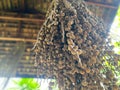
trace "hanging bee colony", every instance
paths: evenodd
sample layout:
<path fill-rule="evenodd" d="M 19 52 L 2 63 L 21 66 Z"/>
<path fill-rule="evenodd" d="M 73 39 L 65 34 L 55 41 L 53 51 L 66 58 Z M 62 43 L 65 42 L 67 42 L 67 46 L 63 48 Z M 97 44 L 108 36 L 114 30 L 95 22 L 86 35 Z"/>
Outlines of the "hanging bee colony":
<path fill-rule="evenodd" d="M 117 63 L 113 62 L 113 57 L 119 58 L 119 56 L 114 54 L 112 50 L 112 46 L 109 45 L 110 42 L 107 38 L 109 31 L 105 29 L 102 20 L 99 19 L 90 13 L 90 12 L 87 8 L 86 4 L 81 0 L 53 0 L 46 15 L 46 19 L 38 34 L 37 41 L 34 50 L 36 54 L 35 59 L 35 65 L 38 69 L 38 75 L 40 76 L 44 75 L 46 79 L 47 78 L 52 78 L 56 79 L 60 90 L 118 90 L 119 88 L 116 84 L 116 79 L 113 72 L 103 66 L 106 59 L 107 60 L 111 60 L 111 63 L 117 67 Z M 105 56 L 106 55 L 111 57 L 110 59 Z M 52 90 L 51 86 L 49 89 Z"/>

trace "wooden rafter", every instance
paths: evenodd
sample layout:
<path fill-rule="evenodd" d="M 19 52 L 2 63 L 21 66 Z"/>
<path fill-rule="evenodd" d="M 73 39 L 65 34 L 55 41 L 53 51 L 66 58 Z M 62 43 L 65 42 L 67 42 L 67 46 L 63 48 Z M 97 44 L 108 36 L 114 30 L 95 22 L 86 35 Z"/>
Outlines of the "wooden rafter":
<path fill-rule="evenodd" d="M 26 21 L 35 22 L 37 23 L 44 22 L 44 19 L 36 19 L 28 18 L 16 17 L 4 16 L 0 16 L 0 19 L 7 20 L 22 21 Z"/>
<path fill-rule="evenodd" d="M 88 1 L 85 2 L 89 5 L 94 5 L 107 8 L 115 9 L 119 8 L 117 6 L 113 6 L 105 4 L 99 3 Z"/>
<path fill-rule="evenodd" d="M 28 39 L 20 38 L 16 38 L 4 37 L 0 37 L 0 41 L 17 41 L 30 42 L 36 42 L 36 40 L 34 39 Z"/>

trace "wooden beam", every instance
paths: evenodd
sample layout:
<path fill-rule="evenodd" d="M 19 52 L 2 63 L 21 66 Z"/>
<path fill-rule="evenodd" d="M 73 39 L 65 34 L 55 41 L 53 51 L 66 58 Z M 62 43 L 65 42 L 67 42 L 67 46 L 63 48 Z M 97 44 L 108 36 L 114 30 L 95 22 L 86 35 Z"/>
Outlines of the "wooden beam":
<path fill-rule="evenodd" d="M 26 31 L 31 32 L 29 31 L 36 33 L 41 29 L 37 28 L 37 25 L 31 25 L 33 24 L 29 25 L 27 24 L 25 25 L 26 24 L 22 25 L 22 29 L 24 32 L 28 32 Z M 17 30 L 17 25 L 15 26 L 11 26 L 7 24 L 7 25 L 3 27 L 0 22 L 1 27 L 0 25 L 0 31 L 12 31 L 16 32 Z M 40 24 L 39 26 L 41 26 Z M 3 24 L 4 24 L 4 23 L 3 22 Z"/>
<path fill-rule="evenodd" d="M 7 20 L 22 21 L 35 22 L 37 23 L 44 22 L 44 19 L 34 19 L 28 18 L 16 17 L 4 16 L 0 16 L 0 19 Z"/>
<path fill-rule="evenodd" d="M 36 42 L 36 40 L 34 39 L 28 39 L 20 38 L 16 38 L 4 37 L 0 37 L 0 41 L 17 41 L 30 42 Z"/>
<path fill-rule="evenodd" d="M 30 16 L 37 17 L 41 17 L 45 18 L 45 14 L 41 13 L 35 13 L 37 14 L 33 13 L 19 13 L 24 17 L 32 17 Z M 12 12 L 4 11 L 0 11 L 0 15 L 7 16 L 17 16 L 19 14 L 16 12 Z M 2 5 L 1 1 L 0 4 L 1 5 Z M 20 0 L 20 2 L 21 2 L 21 1 Z M 1 7 L 1 6 L 0 5 L 0 7 Z M 11 6 L 11 8 L 12 8 L 12 7 Z"/>
<path fill-rule="evenodd" d="M 15 46 L 17 43 L 8 42 L 0 41 L 0 47 L 5 47 L 3 48 L 10 47 L 11 48 Z M 27 42 L 26 45 L 27 49 L 28 47 L 31 48 L 33 47 L 33 43 L 35 42 L 31 42 L 31 44 L 29 41 L 29 45 Z"/>
<path fill-rule="evenodd" d="M 87 1 L 85 2 L 89 5 L 96 5 L 102 7 L 114 9 L 118 9 L 118 7 L 113 6 L 105 4 L 94 2 Z"/>
<path fill-rule="evenodd" d="M 13 48 L 9 47 L 0 47 L 0 52 L 1 50 L 5 51 L 9 51 Z"/>

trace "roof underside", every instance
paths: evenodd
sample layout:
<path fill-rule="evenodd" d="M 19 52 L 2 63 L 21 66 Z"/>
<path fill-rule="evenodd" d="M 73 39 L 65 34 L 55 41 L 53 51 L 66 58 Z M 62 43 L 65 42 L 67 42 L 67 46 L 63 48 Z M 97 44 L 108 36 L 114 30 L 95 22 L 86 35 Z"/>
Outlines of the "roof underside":
<path fill-rule="evenodd" d="M 25 77 L 35 77 L 37 72 L 37 70 L 34 66 L 34 53 L 30 51 L 35 41 L 36 41 L 37 34 L 39 30 L 45 19 L 45 14 L 50 4 L 51 0 L 0 0 L 0 76 L 6 76 Z M 112 23 L 115 16 L 116 12 L 118 8 L 119 0 L 85 0 L 88 5 L 88 7 L 91 11 L 92 13 L 101 18 L 102 18 L 109 29 Z"/>

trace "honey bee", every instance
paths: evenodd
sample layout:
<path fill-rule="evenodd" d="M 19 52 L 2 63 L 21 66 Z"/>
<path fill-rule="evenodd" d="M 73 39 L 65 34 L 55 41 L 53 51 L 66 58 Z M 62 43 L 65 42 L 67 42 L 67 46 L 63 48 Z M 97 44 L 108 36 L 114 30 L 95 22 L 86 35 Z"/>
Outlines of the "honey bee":
<path fill-rule="evenodd" d="M 61 17 L 65 16 L 65 13 L 64 12 L 61 12 L 60 16 L 63 16 Z"/>
<path fill-rule="evenodd" d="M 73 45 L 75 45 L 72 39 L 67 39 L 68 46 L 69 45 L 75 46 Z"/>
<path fill-rule="evenodd" d="M 75 55 L 77 54 L 76 49 L 75 51 L 72 47 L 71 52 L 72 53 L 70 54 Z"/>
<path fill-rule="evenodd" d="M 72 48 L 76 51 L 78 50 L 78 46 L 76 45 Z"/>
<path fill-rule="evenodd" d="M 77 42 L 78 45 L 82 45 L 80 44 L 83 43 L 83 39 L 78 39 Z"/>
<path fill-rule="evenodd" d="M 70 31 L 71 29 L 71 27 L 65 27 L 65 31 Z"/>
<path fill-rule="evenodd" d="M 59 24 L 58 23 L 56 20 L 54 23 L 55 26 Z"/>
<path fill-rule="evenodd" d="M 108 78 L 112 80 L 113 78 L 114 80 L 114 73 L 113 75 L 112 71 L 107 71 L 106 74 Z"/>
<path fill-rule="evenodd" d="M 105 77 L 104 82 L 105 84 L 109 84 L 110 82 L 110 80 L 106 78 Z"/>
<path fill-rule="evenodd" d="M 88 84 L 89 83 L 85 80 L 84 80 L 81 82 L 82 86 L 87 86 Z"/>
<path fill-rule="evenodd" d="M 74 23 L 73 20 L 71 20 L 68 22 L 68 26 L 70 26 Z"/>
<path fill-rule="evenodd" d="M 86 73 L 90 73 L 91 70 L 89 68 L 85 68 Z"/>
<path fill-rule="evenodd" d="M 81 70 L 80 71 L 79 70 L 80 74 L 85 75 L 85 71 Z"/>
<path fill-rule="evenodd" d="M 71 81 L 73 85 L 74 84 L 76 83 L 75 78 L 73 75 L 69 74 L 68 73 L 68 77 Z"/>
<path fill-rule="evenodd" d="M 88 45 L 91 45 L 93 43 L 91 42 L 93 41 L 89 40 L 87 41 Z"/>
<path fill-rule="evenodd" d="M 93 64 L 95 64 L 97 59 L 96 58 L 95 56 L 92 56 L 90 62 Z"/>
<path fill-rule="evenodd" d="M 67 33 L 66 36 L 72 39 L 75 39 L 75 36 L 73 32 L 71 31 Z"/>
<path fill-rule="evenodd" d="M 77 51 L 78 56 L 79 54 L 80 56 L 83 52 L 83 50 L 79 49 Z"/>
<path fill-rule="evenodd" d="M 92 60 L 90 60 L 86 63 L 90 66 L 92 66 L 93 65 Z"/>
<path fill-rule="evenodd" d="M 79 73 L 78 72 L 77 68 L 74 67 L 70 72 L 70 74 L 74 75 L 75 73 Z"/>
<path fill-rule="evenodd" d="M 112 90 L 119 90 L 119 86 L 115 85 L 113 85 Z"/>
<path fill-rule="evenodd" d="M 82 28 L 79 27 L 78 32 L 79 33 L 81 34 L 83 32 Z"/>
<path fill-rule="evenodd" d="M 96 50 L 94 54 L 97 56 L 101 53 L 100 52 L 99 50 Z"/>
<path fill-rule="evenodd" d="M 95 45 L 93 45 L 93 49 L 96 49 L 98 47 Z"/>
<path fill-rule="evenodd" d="M 70 52 L 73 48 L 73 46 L 72 45 L 68 45 L 68 49 Z"/>

